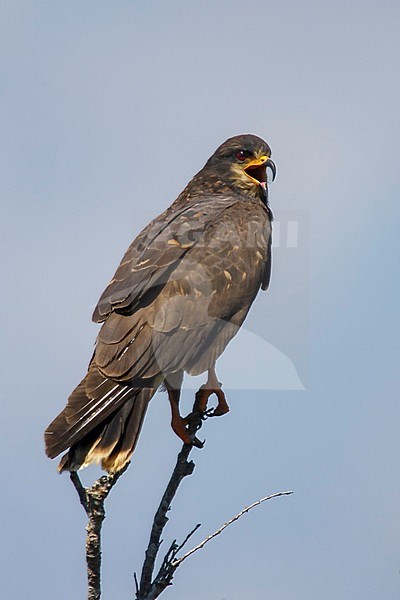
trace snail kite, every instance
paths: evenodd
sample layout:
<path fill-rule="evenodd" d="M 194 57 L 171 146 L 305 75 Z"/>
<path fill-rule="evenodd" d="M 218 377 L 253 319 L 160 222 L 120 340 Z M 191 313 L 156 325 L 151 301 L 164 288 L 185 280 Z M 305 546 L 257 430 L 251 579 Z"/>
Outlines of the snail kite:
<path fill-rule="evenodd" d="M 275 166 L 270 158 L 271 148 L 259 137 L 247 134 L 230 138 L 220 146 L 169 208 L 149 224 L 132 243 L 94 310 L 93 320 L 102 325 L 86 376 L 70 395 L 67 405 L 45 431 L 46 454 L 51 458 L 68 449 L 59 466 L 59 471 L 74 471 L 93 462 L 101 462 L 102 468 L 110 472 L 119 471 L 130 458 L 138 438 L 149 401 L 162 384 L 166 387 L 171 405 L 173 430 L 186 443 L 198 443 L 197 438 L 191 438 L 179 410 L 179 396 L 184 373 L 196 375 L 208 372 L 207 383 L 201 388 L 199 408 L 206 411 L 208 397 L 215 392 L 219 401 L 213 415 L 223 415 L 229 408 L 215 372 L 216 361 L 242 324 L 260 288 L 267 290 L 271 269 L 271 213 L 268 203 L 266 170 L 269 166 L 275 178 Z"/>

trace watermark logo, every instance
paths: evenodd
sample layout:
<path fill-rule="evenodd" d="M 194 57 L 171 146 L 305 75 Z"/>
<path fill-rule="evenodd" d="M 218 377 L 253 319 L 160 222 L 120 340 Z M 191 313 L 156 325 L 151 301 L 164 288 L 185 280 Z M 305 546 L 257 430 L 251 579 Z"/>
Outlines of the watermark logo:
<path fill-rule="evenodd" d="M 184 388 L 197 390 L 204 381 L 204 373 L 217 358 L 217 374 L 225 389 L 250 390 L 305 390 L 308 329 L 308 258 L 307 254 L 308 222 L 306 213 L 279 213 L 273 224 L 272 248 L 273 272 L 270 289 L 265 297 L 260 291 L 249 317 L 245 319 L 249 303 L 247 281 L 251 279 L 254 263 L 258 261 L 257 269 L 265 258 L 265 237 L 258 224 L 250 223 L 245 235 L 229 238 L 229 231 L 223 230 L 221 238 L 208 238 L 202 228 L 187 229 L 186 235 L 178 237 L 173 226 L 165 226 L 163 238 L 167 240 L 164 263 L 157 247 L 156 258 L 148 262 L 146 253 L 132 262 L 131 271 L 118 285 L 110 288 L 110 294 L 103 296 L 102 305 L 119 306 L 132 321 L 130 337 L 122 336 L 120 340 L 123 348 L 115 362 L 121 361 L 121 378 L 128 365 L 155 363 L 163 377 L 182 369 L 193 375 L 185 379 Z M 224 247 L 228 253 L 238 242 L 238 265 L 223 260 Z M 146 377 L 146 372 L 128 368 L 132 376 Z M 116 326 L 111 320 L 109 327 L 110 343 L 114 344 L 112 328 Z M 147 362 L 138 355 L 143 350 L 147 355 Z M 215 257 L 215 269 L 208 261 Z M 143 349 L 143 339 L 146 335 L 147 348 Z M 154 309 L 147 313 L 150 303 Z M 101 336 L 107 345 L 106 335 Z M 242 290 L 244 302 L 241 306 Z"/>

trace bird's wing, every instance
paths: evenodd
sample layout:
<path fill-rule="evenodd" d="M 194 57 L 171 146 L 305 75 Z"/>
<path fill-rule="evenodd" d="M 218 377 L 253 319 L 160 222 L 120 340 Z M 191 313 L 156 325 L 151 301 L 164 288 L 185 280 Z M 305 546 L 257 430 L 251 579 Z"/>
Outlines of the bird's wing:
<path fill-rule="evenodd" d="M 174 204 L 150 223 L 131 244 L 124 256 L 113 278 L 101 296 L 92 316 L 94 322 L 102 322 L 113 312 L 124 314 L 129 314 L 138 307 L 145 305 L 152 301 L 167 282 L 170 275 L 190 248 L 194 246 L 203 234 L 206 227 L 217 219 L 221 213 L 235 202 L 235 198 L 227 197 L 212 198 L 205 196 L 200 199 L 189 201 L 184 204 Z"/>
<path fill-rule="evenodd" d="M 264 208 L 261 204 L 239 201 L 224 211 L 217 222 L 210 225 L 203 238 L 203 243 L 196 246 L 186 256 L 173 275 L 174 279 L 157 299 L 158 308 L 155 314 L 153 333 L 158 364 L 167 372 L 182 369 L 194 375 L 201 373 L 213 366 L 229 342 L 239 330 L 261 285 L 267 257 L 271 230 Z"/>
<path fill-rule="evenodd" d="M 116 381 L 125 381 L 164 375 L 183 369 L 193 374 L 202 372 L 213 365 L 242 323 L 261 285 L 270 231 L 263 209 L 256 204 L 237 201 L 216 213 L 211 203 L 206 208 L 218 216 L 203 223 L 202 235 L 198 237 L 197 242 L 181 256 L 159 293 L 151 302 L 142 304 L 128 315 L 112 312 L 99 333 L 95 355 L 96 364 L 104 375 Z"/>

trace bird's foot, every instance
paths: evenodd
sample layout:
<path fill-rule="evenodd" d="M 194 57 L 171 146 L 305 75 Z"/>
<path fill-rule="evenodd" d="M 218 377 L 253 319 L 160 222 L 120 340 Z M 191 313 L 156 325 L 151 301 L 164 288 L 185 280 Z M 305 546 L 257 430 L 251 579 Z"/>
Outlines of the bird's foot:
<path fill-rule="evenodd" d="M 221 388 L 211 389 L 203 385 L 196 394 L 194 407 L 194 411 L 197 411 L 203 414 L 203 418 L 215 417 L 216 416 L 221 416 L 227 413 L 230 409 L 227 403 L 225 395 Z M 209 397 L 214 394 L 218 397 L 218 403 L 216 407 L 211 409 L 207 409 L 207 405 Z"/>
<path fill-rule="evenodd" d="M 230 411 L 224 393 L 220 387 L 211 387 L 208 385 L 203 385 L 196 393 L 192 412 L 185 417 L 181 416 L 177 407 L 177 403 L 171 402 L 172 409 L 172 418 L 171 425 L 173 430 L 180 439 L 186 444 L 191 444 L 201 449 L 205 443 L 198 439 L 195 434 L 201 427 L 203 421 L 210 417 L 220 416 Z M 209 397 L 214 394 L 217 396 L 218 402 L 217 407 L 206 410 Z"/>
<path fill-rule="evenodd" d="M 196 437 L 195 433 L 190 433 L 189 429 L 191 425 L 191 415 L 189 415 L 184 418 L 180 416 L 174 416 L 171 422 L 172 429 L 178 437 L 182 440 L 184 444 L 189 444 L 201 449 L 204 445 L 204 443 Z"/>

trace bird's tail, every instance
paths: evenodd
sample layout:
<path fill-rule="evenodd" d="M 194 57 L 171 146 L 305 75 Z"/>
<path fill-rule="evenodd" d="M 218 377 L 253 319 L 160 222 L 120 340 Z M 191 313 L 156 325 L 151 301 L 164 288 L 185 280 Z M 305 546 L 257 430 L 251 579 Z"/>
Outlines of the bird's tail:
<path fill-rule="evenodd" d="M 102 468 L 110 472 L 118 472 L 129 461 L 138 439 L 149 401 L 156 391 L 156 387 L 135 388 L 103 377 L 92 364 L 86 376 L 69 397 L 67 405 L 48 427 L 45 433 L 46 454 L 52 458 L 69 448 L 68 452 L 62 457 L 58 467 L 59 471 L 75 471 L 94 462 L 101 462 Z"/>

